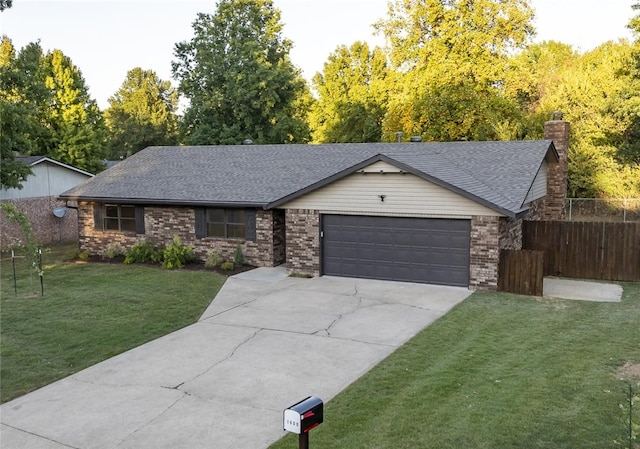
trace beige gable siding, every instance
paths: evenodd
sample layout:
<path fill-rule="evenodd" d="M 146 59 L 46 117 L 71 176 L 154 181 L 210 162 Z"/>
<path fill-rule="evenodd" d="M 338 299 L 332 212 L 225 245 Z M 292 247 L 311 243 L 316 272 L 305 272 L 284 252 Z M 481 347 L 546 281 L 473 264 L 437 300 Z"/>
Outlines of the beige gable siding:
<path fill-rule="evenodd" d="M 382 172 L 387 173 L 401 173 L 402 170 L 395 166 L 383 161 L 379 161 L 364 168 L 358 171 L 361 173 L 378 173 Z"/>
<path fill-rule="evenodd" d="M 548 162 L 544 161 L 541 166 L 534 180 L 525 200 L 525 205 L 535 200 L 546 196 L 547 192 L 547 163 Z"/>
<path fill-rule="evenodd" d="M 324 212 L 339 212 L 357 214 L 400 215 L 443 216 L 470 217 L 476 215 L 501 215 L 495 211 L 449 190 L 408 173 L 402 174 L 397 167 L 383 162 L 377 162 L 349 176 L 280 206 L 285 209 L 309 209 Z M 384 194 L 384 202 L 379 196 Z"/>

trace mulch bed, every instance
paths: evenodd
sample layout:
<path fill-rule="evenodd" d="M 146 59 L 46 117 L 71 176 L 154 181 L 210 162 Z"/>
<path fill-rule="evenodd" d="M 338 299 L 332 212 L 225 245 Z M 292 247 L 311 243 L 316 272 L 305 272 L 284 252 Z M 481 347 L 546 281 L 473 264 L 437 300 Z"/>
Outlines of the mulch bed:
<path fill-rule="evenodd" d="M 205 271 L 209 271 L 217 273 L 224 276 L 230 276 L 257 268 L 251 265 L 244 265 L 239 267 L 235 267 L 233 270 L 227 271 L 221 269 L 220 266 L 212 267 L 206 267 L 203 262 L 197 262 L 188 264 L 176 270 Z M 107 258 L 97 255 L 92 255 L 87 258 L 83 259 L 78 258 L 69 260 L 69 262 L 78 263 L 91 263 L 114 264 L 123 264 L 125 256 L 118 256 L 111 258 Z M 147 263 L 145 264 L 131 264 L 134 265 L 141 265 L 164 269 L 160 264 L 151 264 Z"/>

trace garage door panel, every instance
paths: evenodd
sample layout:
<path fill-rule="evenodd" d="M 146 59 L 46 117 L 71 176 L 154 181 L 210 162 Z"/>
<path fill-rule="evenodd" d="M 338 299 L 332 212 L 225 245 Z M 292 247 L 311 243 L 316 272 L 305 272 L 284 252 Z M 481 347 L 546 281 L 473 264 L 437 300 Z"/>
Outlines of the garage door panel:
<path fill-rule="evenodd" d="M 323 215 L 323 241 L 322 268 L 323 274 L 342 276 L 467 286 L 469 279 L 470 220 L 428 219 L 415 218 Z"/>

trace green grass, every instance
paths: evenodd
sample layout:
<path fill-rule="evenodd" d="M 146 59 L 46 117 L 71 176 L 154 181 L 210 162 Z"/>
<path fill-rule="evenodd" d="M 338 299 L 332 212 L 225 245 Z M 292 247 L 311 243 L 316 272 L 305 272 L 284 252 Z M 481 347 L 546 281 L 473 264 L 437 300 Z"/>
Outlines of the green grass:
<path fill-rule="evenodd" d="M 325 405 L 325 422 L 310 434 L 310 446 L 326 449 L 335 448 L 443 449 L 448 448 L 550 448 L 625 448 L 629 445 L 616 445 L 613 440 L 624 441 L 626 425 L 619 404 L 624 403 L 629 382 L 636 386 L 640 379 L 621 380 L 620 368 L 625 362 L 640 363 L 640 283 L 624 283 L 623 303 L 597 303 L 561 300 L 542 300 L 520 296 L 486 292 L 478 292 L 399 349 L 366 375 Z M 272 449 L 295 448 L 297 436 L 289 435 L 273 445 Z"/>
<path fill-rule="evenodd" d="M 14 289 L 14 278 L 10 254 L 2 253 L 0 328 L 0 401 L 4 402 L 74 373 L 98 362 L 195 322 L 218 292 L 225 278 L 211 272 L 172 270 L 152 267 L 118 264 L 74 263 L 66 262 L 76 251 L 76 247 L 67 245 L 53 248 L 51 252 L 44 254 L 44 295 L 42 297 L 38 273 L 30 269 L 25 260 L 17 260 L 18 295 Z"/>

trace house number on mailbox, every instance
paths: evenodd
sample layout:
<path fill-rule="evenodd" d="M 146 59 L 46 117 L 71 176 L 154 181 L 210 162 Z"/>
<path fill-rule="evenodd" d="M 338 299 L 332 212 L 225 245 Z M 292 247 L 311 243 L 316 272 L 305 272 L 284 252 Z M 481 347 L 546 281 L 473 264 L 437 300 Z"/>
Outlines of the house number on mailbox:
<path fill-rule="evenodd" d="M 299 449 L 308 449 L 309 439 L 309 431 L 323 422 L 323 401 L 316 397 L 310 396 L 305 399 L 285 409 L 283 413 L 283 424 L 284 430 L 299 434 Z"/>

